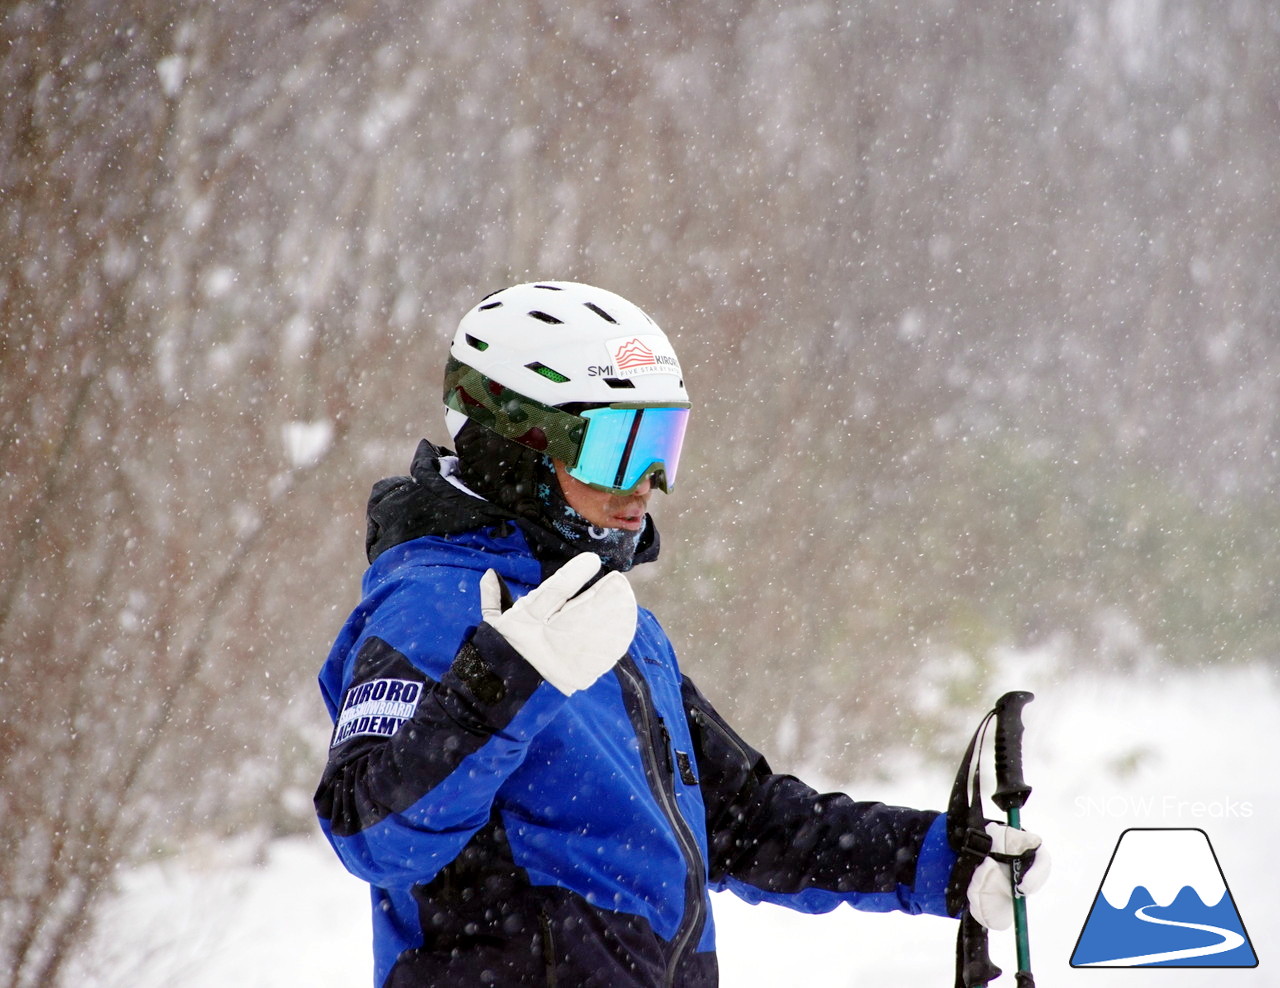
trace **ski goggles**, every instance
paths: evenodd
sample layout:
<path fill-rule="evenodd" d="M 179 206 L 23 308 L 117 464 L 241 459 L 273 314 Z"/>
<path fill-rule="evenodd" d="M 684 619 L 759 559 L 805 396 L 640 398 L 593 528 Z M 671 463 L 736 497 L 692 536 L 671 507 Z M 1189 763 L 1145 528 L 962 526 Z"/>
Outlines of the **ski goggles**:
<path fill-rule="evenodd" d="M 621 403 L 574 409 L 546 405 L 516 392 L 452 357 L 446 366 L 444 404 L 506 438 L 567 464 L 570 476 L 596 489 L 621 494 L 631 493 L 648 477 L 666 493 L 673 488 L 689 412 L 688 404 L 645 405 Z"/>
<path fill-rule="evenodd" d="M 568 471 L 569 475 L 587 485 L 614 493 L 624 494 L 632 492 L 648 477 L 666 493 L 674 486 L 689 413 L 688 407 L 612 405 L 585 409 L 578 413 L 587 423 L 577 458 Z"/>

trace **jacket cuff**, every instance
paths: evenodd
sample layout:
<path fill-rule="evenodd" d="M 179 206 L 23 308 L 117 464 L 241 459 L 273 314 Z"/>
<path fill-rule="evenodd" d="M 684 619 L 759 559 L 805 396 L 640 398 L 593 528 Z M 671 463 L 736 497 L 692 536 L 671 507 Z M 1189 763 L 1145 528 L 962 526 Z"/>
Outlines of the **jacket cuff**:
<path fill-rule="evenodd" d="M 930 826 L 922 842 L 917 862 L 916 873 L 912 894 L 912 899 L 922 912 L 932 915 L 945 916 L 952 915 L 947 908 L 947 888 L 958 857 L 948 842 L 946 814 L 939 814 Z"/>

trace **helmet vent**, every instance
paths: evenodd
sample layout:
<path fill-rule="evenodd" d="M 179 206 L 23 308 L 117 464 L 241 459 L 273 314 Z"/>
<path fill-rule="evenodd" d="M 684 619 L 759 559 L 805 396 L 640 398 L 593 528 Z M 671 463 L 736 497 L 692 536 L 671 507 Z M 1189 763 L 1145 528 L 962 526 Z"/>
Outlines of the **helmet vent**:
<path fill-rule="evenodd" d="M 538 310 L 532 310 L 527 314 L 531 317 L 549 324 L 562 324 L 563 320 L 545 312 Z"/>
<path fill-rule="evenodd" d="M 480 311 L 485 311 L 501 307 L 503 303 L 500 301 L 496 301 L 480 305 L 479 307 Z"/>
<path fill-rule="evenodd" d="M 592 302 L 585 302 L 585 306 L 603 319 L 612 324 L 616 325 L 619 323 L 610 314 L 599 306 Z"/>
<path fill-rule="evenodd" d="M 570 379 L 566 376 L 551 368 L 539 362 L 535 362 L 525 365 L 526 368 L 557 384 L 568 382 Z"/>
<path fill-rule="evenodd" d="M 564 290 L 559 286 L 548 284 L 538 284 L 533 287 L 540 289 L 555 291 L 559 291 Z"/>
<path fill-rule="evenodd" d="M 635 388 L 634 382 L 629 379 L 624 379 L 609 377 L 603 378 L 605 384 L 611 388 L 620 389 Z"/>
<path fill-rule="evenodd" d="M 469 334 L 464 334 L 466 343 L 478 351 L 488 350 L 489 344 Z"/>

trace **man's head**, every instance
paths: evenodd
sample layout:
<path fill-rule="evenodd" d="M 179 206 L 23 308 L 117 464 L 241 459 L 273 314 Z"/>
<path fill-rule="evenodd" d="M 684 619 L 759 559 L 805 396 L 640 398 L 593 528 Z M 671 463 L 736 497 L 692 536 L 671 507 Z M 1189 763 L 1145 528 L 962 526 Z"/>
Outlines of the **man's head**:
<path fill-rule="evenodd" d="M 584 514 L 592 524 L 621 528 L 639 524 L 652 486 L 669 491 L 674 484 L 689 406 L 679 362 L 665 334 L 647 314 L 620 296 L 594 287 L 570 282 L 541 282 L 515 286 L 486 297 L 461 320 L 452 345 L 445 377 L 444 398 L 450 430 L 457 442 L 465 481 L 489 498 L 502 487 L 503 498 L 526 496 L 533 463 L 552 461 L 571 506 L 576 499 L 597 517 Z"/>

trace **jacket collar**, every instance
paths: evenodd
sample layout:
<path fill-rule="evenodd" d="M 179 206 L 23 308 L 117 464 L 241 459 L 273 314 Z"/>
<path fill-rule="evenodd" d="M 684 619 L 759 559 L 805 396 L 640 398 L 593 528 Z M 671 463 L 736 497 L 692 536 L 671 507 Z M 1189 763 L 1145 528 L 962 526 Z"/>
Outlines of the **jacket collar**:
<path fill-rule="evenodd" d="M 557 569 L 580 550 L 571 545 L 552 530 L 533 520 L 519 517 L 453 483 L 445 474 L 452 452 L 423 439 L 418 445 L 408 475 L 385 478 L 373 486 L 367 509 L 366 554 L 370 563 L 387 550 L 410 540 L 430 535 L 446 537 L 485 528 L 499 528 L 504 535 L 514 529 L 522 531 L 534 555 L 543 566 L 544 576 Z M 657 558 L 660 542 L 652 517 L 646 516 L 647 523 L 634 559 L 635 565 Z"/>

